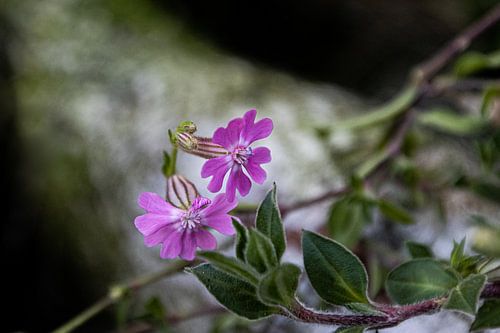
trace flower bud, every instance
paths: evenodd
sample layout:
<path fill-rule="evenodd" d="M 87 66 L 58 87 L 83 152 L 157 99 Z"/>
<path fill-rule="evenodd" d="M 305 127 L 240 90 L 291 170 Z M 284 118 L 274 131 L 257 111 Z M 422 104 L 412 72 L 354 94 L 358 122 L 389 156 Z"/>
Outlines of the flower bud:
<path fill-rule="evenodd" d="M 167 178 L 166 194 L 166 198 L 168 202 L 177 207 L 183 209 L 188 209 L 195 200 L 200 195 L 196 188 L 194 184 L 188 180 L 184 176 L 177 174 L 175 174 Z"/>

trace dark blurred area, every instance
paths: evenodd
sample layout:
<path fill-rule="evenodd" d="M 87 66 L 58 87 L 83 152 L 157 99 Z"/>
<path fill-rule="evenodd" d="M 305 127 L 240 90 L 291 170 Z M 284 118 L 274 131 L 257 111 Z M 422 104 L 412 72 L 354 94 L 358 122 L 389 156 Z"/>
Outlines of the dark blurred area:
<path fill-rule="evenodd" d="M 179 15 L 191 25 L 200 36 L 211 39 L 222 47 L 242 56 L 278 69 L 290 72 L 309 80 L 335 83 L 366 95 L 386 95 L 394 91 L 405 79 L 410 68 L 434 52 L 469 22 L 492 6 L 497 1 L 418 1 L 408 0 L 396 1 L 386 0 L 330 1 L 326 0 L 300 1 L 233 1 L 225 0 L 214 3 L 194 0 L 181 1 L 173 0 L 162 1 L 154 0 L 158 5 Z M 498 40 L 498 35 L 489 35 L 485 39 Z"/>
<path fill-rule="evenodd" d="M 328 1 L 324 0 L 302 1 L 241 1 L 151 0 L 157 9 L 176 16 L 193 30 L 194 35 L 213 43 L 225 51 L 268 67 L 291 73 L 306 80 L 333 83 L 371 97 L 387 96 L 403 83 L 410 68 L 433 52 L 496 1 L 416 1 L 412 0 L 392 1 Z M 52 219 L 66 221 L 72 218 L 71 214 L 65 215 L 64 209 L 54 216 L 54 210 L 45 206 L 44 193 L 32 188 L 28 175 L 37 168 L 37 161 L 26 155 L 24 143 L 19 136 L 18 103 L 14 81 L 17 75 L 12 65 L 12 54 L 6 49 L 13 39 L 22 38 L 0 12 L 0 184 L 3 206 L 1 251 L 3 266 L 3 302 L 9 311 L 3 317 L 2 331 L 24 330 L 31 332 L 44 332 L 56 327 L 106 292 L 106 285 L 113 280 L 113 273 L 102 276 L 88 273 L 73 251 L 71 237 L 65 238 L 50 237 L 44 227 L 45 222 Z M 90 332 L 112 327 L 113 315 L 97 318 L 81 330 Z M 87 177 L 75 169 L 69 176 L 82 183 L 81 188 L 89 187 Z M 79 204 L 93 206 L 94 198 L 84 197 Z M 136 5 L 136 1 L 123 1 L 124 5 L 132 7 Z M 499 36 L 488 34 L 484 40 L 491 40 Z M 482 47 L 480 42 L 474 47 Z"/>

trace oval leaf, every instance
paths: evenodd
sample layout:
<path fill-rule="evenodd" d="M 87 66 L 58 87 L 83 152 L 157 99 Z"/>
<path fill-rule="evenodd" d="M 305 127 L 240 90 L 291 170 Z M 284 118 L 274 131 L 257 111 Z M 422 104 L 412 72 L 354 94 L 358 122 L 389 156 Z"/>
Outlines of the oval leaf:
<path fill-rule="evenodd" d="M 245 250 L 245 256 L 247 263 L 256 269 L 259 273 L 263 273 L 269 270 L 278 265 L 278 261 L 273 244 L 271 242 L 267 237 L 258 231 L 254 229 L 248 229 L 249 237 L 247 246 Z"/>
<path fill-rule="evenodd" d="M 274 305 L 282 305 L 286 307 L 290 306 L 293 302 L 298 285 L 299 279 L 301 272 L 300 268 L 292 264 L 284 264 L 267 273 L 261 280 L 258 287 L 258 296 L 265 304 Z"/>
<path fill-rule="evenodd" d="M 371 222 L 371 214 L 370 205 L 366 202 L 349 197 L 346 197 L 334 203 L 330 212 L 327 227 L 328 225 L 329 234 L 332 238 L 350 248 L 356 245 L 360 237 L 364 225 Z"/>
<path fill-rule="evenodd" d="M 247 244 L 248 238 L 248 233 L 246 228 L 236 220 L 234 218 L 233 221 L 233 225 L 236 231 L 235 247 L 236 257 L 242 261 L 246 262 L 245 253 L 245 249 Z"/>
<path fill-rule="evenodd" d="M 231 311 L 241 316 L 251 319 L 256 319 L 263 318 L 278 312 L 278 309 L 264 304 L 258 299 L 256 292 L 256 287 L 242 279 L 217 269 L 210 264 L 202 264 L 190 270 L 205 286 L 212 295 L 224 306 Z"/>
<path fill-rule="evenodd" d="M 458 284 L 458 278 L 451 272 L 444 268 L 442 264 L 432 259 L 416 259 L 405 263 L 399 266 L 389 273 L 386 283 L 386 289 L 390 297 L 398 304 L 409 304 L 436 297 L 441 296 L 447 293 Z"/>
<path fill-rule="evenodd" d="M 475 320 L 472 324 L 471 329 L 473 331 L 486 329 L 491 328 L 496 328 L 500 327 L 500 299 L 488 299 L 482 305 L 478 312 Z"/>
<path fill-rule="evenodd" d="M 232 257 L 228 257 L 222 254 L 215 252 L 198 252 L 198 257 L 206 260 L 219 269 L 227 273 L 235 275 L 241 278 L 254 285 L 258 285 L 258 273 L 250 266 Z"/>
<path fill-rule="evenodd" d="M 276 184 L 273 184 L 273 188 L 268 192 L 264 200 L 262 201 L 257 210 L 256 221 L 256 227 L 259 231 L 270 239 L 274 247 L 278 260 L 279 261 L 286 248 L 286 239 L 280 212 L 277 202 Z"/>
<path fill-rule="evenodd" d="M 407 241 L 405 244 L 411 257 L 414 259 L 421 258 L 433 258 L 434 256 L 432 251 L 427 245 L 411 241 Z"/>
<path fill-rule="evenodd" d="M 342 245 L 334 241 L 309 231 L 304 231 L 302 241 L 304 261 L 304 265 L 312 285 L 321 298 L 330 303 L 342 305 L 348 303 L 368 303 L 367 295 L 367 287 L 368 281 L 366 269 L 358 258 L 350 251 Z"/>
<path fill-rule="evenodd" d="M 463 281 L 461 281 L 459 285 L 452 290 L 447 302 L 444 306 L 446 309 L 459 311 L 471 315 L 475 315 L 477 309 L 477 305 L 482 290 L 486 281 L 486 275 L 471 275 Z"/>

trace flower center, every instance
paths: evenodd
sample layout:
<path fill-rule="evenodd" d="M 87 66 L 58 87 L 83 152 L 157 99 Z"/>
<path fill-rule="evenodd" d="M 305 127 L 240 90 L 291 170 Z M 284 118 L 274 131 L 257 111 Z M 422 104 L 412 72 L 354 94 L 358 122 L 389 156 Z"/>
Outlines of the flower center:
<path fill-rule="evenodd" d="M 184 229 L 195 229 L 199 227 L 201 222 L 201 218 L 197 212 L 193 212 L 190 210 L 186 212 L 186 214 L 182 217 L 181 222 L 181 227 Z"/>
<path fill-rule="evenodd" d="M 233 160 L 237 163 L 241 165 L 243 165 L 247 163 L 249 157 L 253 154 L 251 147 L 238 147 L 233 151 L 232 156 Z"/>

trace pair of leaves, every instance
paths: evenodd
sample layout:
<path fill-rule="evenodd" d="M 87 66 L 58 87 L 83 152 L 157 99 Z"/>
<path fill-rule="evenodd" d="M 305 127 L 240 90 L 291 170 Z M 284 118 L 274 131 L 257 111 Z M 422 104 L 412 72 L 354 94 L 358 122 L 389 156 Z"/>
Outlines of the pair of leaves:
<path fill-rule="evenodd" d="M 276 197 L 276 189 L 275 185 L 258 208 L 256 219 L 256 229 L 248 229 L 234 220 L 233 224 L 237 232 L 235 249 L 236 257 L 230 257 L 214 252 L 203 252 L 198 255 L 211 263 L 196 266 L 191 270 L 220 303 L 235 313 L 249 319 L 256 319 L 268 316 L 280 311 L 280 306 L 289 306 L 293 302 L 301 271 L 297 266 L 290 264 L 279 264 L 286 247 L 284 231 Z"/>

